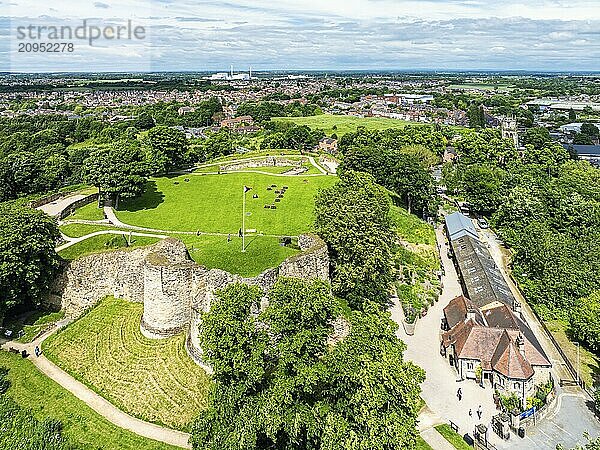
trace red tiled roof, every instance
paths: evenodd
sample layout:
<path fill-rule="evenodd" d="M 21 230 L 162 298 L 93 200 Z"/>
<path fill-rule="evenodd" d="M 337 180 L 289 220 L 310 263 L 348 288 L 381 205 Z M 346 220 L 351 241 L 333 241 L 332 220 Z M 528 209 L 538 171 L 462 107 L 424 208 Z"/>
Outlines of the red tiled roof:
<path fill-rule="evenodd" d="M 491 360 L 491 364 L 494 370 L 509 378 L 514 379 L 526 380 L 533 376 L 534 371 L 530 364 L 521 353 L 515 343 L 506 330 L 504 330 L 499 341 L 495 352 Z"/>

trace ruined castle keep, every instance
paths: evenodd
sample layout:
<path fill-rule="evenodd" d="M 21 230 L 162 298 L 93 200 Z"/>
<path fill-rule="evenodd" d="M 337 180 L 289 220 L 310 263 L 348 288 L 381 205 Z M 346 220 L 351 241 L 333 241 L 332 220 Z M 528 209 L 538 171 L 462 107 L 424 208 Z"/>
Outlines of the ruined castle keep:
<path fill-rule="evenodd" d="M 264 301 L 267 301 L 268 293 L 279 276 L 329 280 L 329 261 L 326 244 L 316 235 L 301 235 L 298 240 L 301 253 L 288 258 L 280 266 L 266 270 L 256 277 L 246 278 L 218 269 L 207 269 L 191 260 L 184 244 L 176 239 L 168 238 L 152 246 L 125 251 L 114 251 L 86 256 L 67 264 L 51 290 L 51 302 L 62 307 L 68 318 L 76 318 L 108 295 L 136 302 L 143 302 L 144 310 L 140 327 L 146 337 L 157 339 L 171 336 L 188 329 L 190 330 L 186 346 L 191 356 L 200 363 L 200 349 L 197 343 L 197 337 L 200 313 L 209 310 L 216 291 L 232 283 L 243 283 L 259 286 L 265 294 Z"/>

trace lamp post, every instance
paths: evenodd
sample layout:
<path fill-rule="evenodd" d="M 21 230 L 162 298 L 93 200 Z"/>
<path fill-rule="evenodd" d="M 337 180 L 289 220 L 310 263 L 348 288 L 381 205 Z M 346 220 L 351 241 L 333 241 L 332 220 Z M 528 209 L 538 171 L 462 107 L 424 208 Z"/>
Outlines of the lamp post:
<path fill-rule="evenodd" d="M 242 252 L 246 252 L 245 245 L 245 224 L 246 210 L 245 212 L 246 204 L 246 192 L 250 190 L 251 188 L 244 185 L 243 190 L 243 206 L 242 227 Z"/>

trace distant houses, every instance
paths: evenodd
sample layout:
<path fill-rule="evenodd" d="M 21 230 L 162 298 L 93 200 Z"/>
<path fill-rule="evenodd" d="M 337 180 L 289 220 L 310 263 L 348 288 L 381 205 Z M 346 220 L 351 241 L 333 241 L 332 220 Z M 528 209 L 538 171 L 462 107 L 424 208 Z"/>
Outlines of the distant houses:
<path fill-rule="evenodd" d="M 330 138 L 328 137 L 324 137 L 319 141 L 318 146 L 318 150 L 320 150 L 333 156 L 336 156 L 338 153 L 338 143 L 337 139 Z"/>
<path fill-rule="evenodd" d="M 535 395 L 536 386 L 547 383 L 551 378 L 550 372 L 552 365 L 533 332 L 520 313 L 521 306 L 514 296 L 486 246 L 480 241 L 477 230 L 469 218 L 459 212 L 446 216 L 446 232 L 465 296 L 454 298 L 444 309 L 442 324 L 441 352 L 455 369 L 460 379 L 477 379 L 482 384 L 486 382 L 501 393 L 508 394 L 515 393 L 524 407 L 528 397 Z"/>

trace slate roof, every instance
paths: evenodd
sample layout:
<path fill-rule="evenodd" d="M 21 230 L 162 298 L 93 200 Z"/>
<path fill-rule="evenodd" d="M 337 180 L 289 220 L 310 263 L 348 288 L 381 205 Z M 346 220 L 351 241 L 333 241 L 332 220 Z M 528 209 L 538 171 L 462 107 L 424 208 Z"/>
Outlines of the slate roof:
<path fill-rule="evenodd" d="M 478 240 L 474 239 L 468 235 L 464 235 L 450 242 L 458 265 L 460 274 L 465 286 L 467 295 L 476 306 L 482 307 L 497 300 L 512 309 L 515 303 L 515 299 L 503 276 L 494 261 L 489 251 L 485 245 Z"/>
<path fill-rule="evenodd" d="M 474 239 L 478 239 L 477 231 L 473 223 L 469 218 L 458 212 L 445 216 L 445 222 L 449 240 L 451 241 L 463 236 L 468 235 L 474 238 Z"/>

